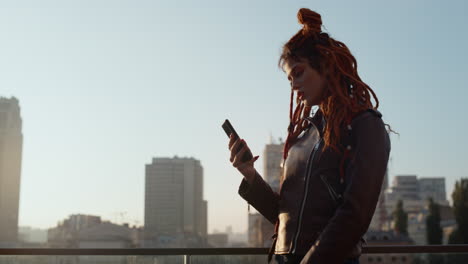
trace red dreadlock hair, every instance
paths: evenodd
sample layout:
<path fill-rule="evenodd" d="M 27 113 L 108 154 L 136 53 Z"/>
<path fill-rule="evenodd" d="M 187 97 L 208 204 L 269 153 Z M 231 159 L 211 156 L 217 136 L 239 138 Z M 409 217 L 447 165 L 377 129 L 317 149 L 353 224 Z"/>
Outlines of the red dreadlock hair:
<path fill-rule="evenodd" d="M 307 59 L 311 67 L 318 71 L 325 78 L 325 88 L 323 100 L 319 105 L 320 110 L 327 122 L 324 128 L 323 138 L 325 143 L 324 148 L 331 148 L 339 153 L 338 145 L 340 138 L 340 129 L 342 125 L 349 124 L 356 114 L 370 108 L 377 109 L 379 105 L 378 98 L 372 89 L 360 79 L 357 70 L 357 62 L 345 44 L 330 37 L 327 33 L 321 32 L 322 21 L 320 14 L 306 8 L 301 8 L 297 15 L 299 22 L 303 26 L 283 47 L 279 62 L 281 69 L 287 61 L 297 61 L 301 59 Z M 284 147 L 283 159 L 286 159 L 290 148 L 296 141 L 299 135 L 309 124 L 305 118 L 310 115 L 311 108 L 306 106 L 297 98 L 296 107 L 293 112 L 294 91 L 291 89 L 291 93 L 288 134 Z M 371 95 L 375 101 L 375 106 L 371 101 Z"/>

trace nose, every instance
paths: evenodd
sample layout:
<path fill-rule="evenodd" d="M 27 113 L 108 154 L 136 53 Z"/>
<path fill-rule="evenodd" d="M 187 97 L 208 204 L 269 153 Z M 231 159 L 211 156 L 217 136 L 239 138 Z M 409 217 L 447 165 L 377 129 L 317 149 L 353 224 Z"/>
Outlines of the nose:
<path fill-rule="evenodd" d="M 296 91 L 297 89 L 298 91 L 300 87 L 297 82 L 293 80 L 293 81 L 290 82 L 291 88 L 291 89 Z"/>

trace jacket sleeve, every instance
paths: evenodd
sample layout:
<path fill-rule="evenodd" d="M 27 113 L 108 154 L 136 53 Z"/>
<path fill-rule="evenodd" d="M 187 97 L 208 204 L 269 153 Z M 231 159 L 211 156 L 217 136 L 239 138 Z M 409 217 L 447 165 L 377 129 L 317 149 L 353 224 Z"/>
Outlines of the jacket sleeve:
<path fill-rule="evenodd" d="M 337 209 L 335 213 L 316 241 L 311 247 L 301 262 L 301 264 L 343 264 L 355 246 L 368 229 L 378 201 L 384 176 L 386 172 L 390 149 L 390 139 L 383 122 L 380 117 L 370 113 L 355 119 L 352 124 L 352 136 L 354 140 L 354 149 L 350 162 L 346 169 L 345 176 L 346 187 L 343 196 L 343 202 Z"/>
<path fill-rule="evenodd" d="M 279 197 L 278 193 L 274 192 L 271 188 L 263 179 L 256 171 L 255 177 L 251 185 L 244 178 L 240 185 L 238 193 L 245 200 L 250 204 L 258 211 L 269 221 L 274 224 L 275 224 L 278 218 L 278 205 Z"/>

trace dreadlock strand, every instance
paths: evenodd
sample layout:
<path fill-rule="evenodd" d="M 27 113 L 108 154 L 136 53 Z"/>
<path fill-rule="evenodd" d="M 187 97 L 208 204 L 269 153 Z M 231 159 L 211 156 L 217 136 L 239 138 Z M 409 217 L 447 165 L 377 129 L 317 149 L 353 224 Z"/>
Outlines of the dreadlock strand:
<path fill-rule="evenodd" d="M 290 103 L 290 110 L 289 115 L 290 123 L 293 117 L 293 111 L 292 113 L 293 109 L 292 111 L 293 107 L 293 102 L 294 92 L 291 88 Z"/>

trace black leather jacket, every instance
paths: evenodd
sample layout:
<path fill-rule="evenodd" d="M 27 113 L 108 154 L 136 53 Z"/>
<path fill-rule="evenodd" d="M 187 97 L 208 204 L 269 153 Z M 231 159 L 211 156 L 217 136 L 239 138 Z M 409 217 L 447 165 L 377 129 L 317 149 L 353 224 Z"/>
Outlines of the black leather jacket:
<path fill-rule="evenodd" d="M 342 156 L 329 148 L 323 149 L 322 131 L 325 121 L 320 114 L 310 118 L 311 124 L 299 137 L 298 141 L 291 147 L 284 165 L 282 186 L 280 194 L 274 192 L 258 173 L 250 186 L 244 178 L 239 188 L 239 194 L 273 224 L 279 221 L 278 233 L 274 235 L 275 240 L 272 246 L 275 254 L 289 254 L 306 255 L 301 263 L 314 263 L 341 264 L 348 258 L 358 257 L 361 253 L 362 238 L 368 228 L 377 204 L 390 153 L 390 140 L 379 112 L 375 110 L 367 110 L 356 116 L 350 126 L 343 127 L 340 147 L 343 151 L 346 148 L 350 149 L 350 156 L 342 166 Z M 344 181 L 340 177 L 340 167 L 345 168 Z"/>

